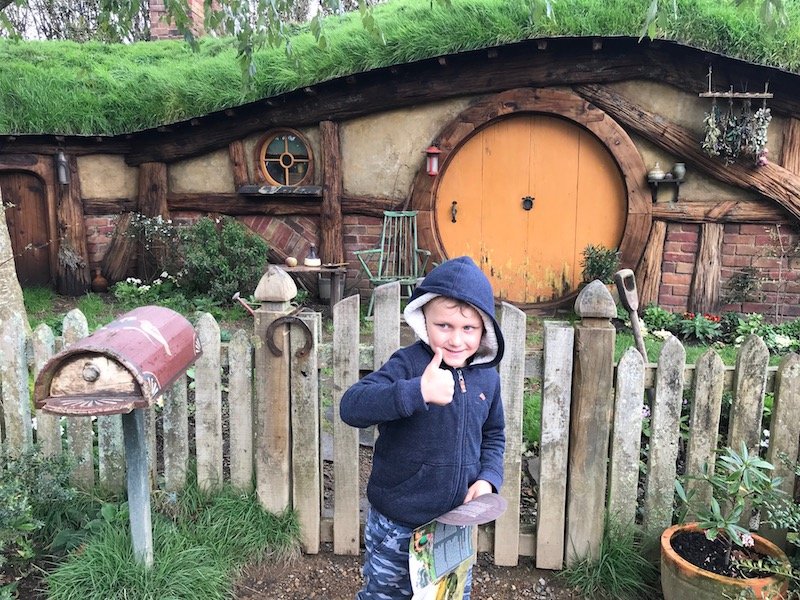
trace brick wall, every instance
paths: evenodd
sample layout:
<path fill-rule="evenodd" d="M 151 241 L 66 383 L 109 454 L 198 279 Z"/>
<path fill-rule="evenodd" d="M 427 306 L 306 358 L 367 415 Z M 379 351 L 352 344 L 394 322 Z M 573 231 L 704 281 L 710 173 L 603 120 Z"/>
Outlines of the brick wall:
<path fill-rule="evenodd" d="M 782 226 L 754 224 L 725 224 L 724 229 L 721 262 L 721 284 L 720 297 L 722 302 L 718 312 L 760 312 L 772 320 L 787 320 L 800 316 L 800 236 L 787 225 Z M 687 308 L 697 249 L 700 226 L 695 224 L 678 224 L 670 223 L 667 229 L 662 266 L 662 276 L 659 297 L 659 305 L 674 312 L 685 312 Z M 745 302 L 725 303 L 731 278 L 752 267 L 761 289 Z"/>
<path fill-rule="evenodd" d="M 164 39 L 182 39 L 182 35 L 178 31 L 173 23 L 167 23 L 161 19 L 165 12 L 163 0 L 150 0 L 149 4 L 150 16 L 150 36 L 151 40 Z M 201 35 L 203 31 L 204 13 L 204 5 L 203 0 L 188 0 L 189 9 L 191 14 L 191 18 L 195 35 Z"/>

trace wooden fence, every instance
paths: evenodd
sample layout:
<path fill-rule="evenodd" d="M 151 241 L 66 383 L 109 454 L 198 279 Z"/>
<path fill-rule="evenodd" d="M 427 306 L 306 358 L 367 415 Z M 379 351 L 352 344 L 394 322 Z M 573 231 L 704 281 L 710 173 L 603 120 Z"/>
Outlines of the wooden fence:
<path fill-rule="evenodd" d="M 674 337 L 667 342 L 656 363 L 645 363 L 634 347 L 627 350 L 616 366 L 613 361 L 615 308 L 606 288 L 599 284 L 587 286 L 577 300 L 578 323 L 545 322 L 543 352 L 525 355 L 525 313 L 504 303 L 499 314 L 506 341 L 506 354 L 500 367 L 507 424 L 506 479 L 502 492 L 510 507 L 495 523 L 480 528 L 478 549 L 493 552 L 497 565 L 517 565 L 520 556 L 534 556 L 538 568 L 559 569 L 577 557 L 598 551 L 606 510 L 627 522 L 638 521 L 655 533 L 670 523 L 679 444 L 685 446 L 685 471 L 697 474 L 706 461 L 713 463 L 721 416 L 729 423 L 723 444 L 758 449 L 764 427 L 771 431 L 767 455 L 791 492 L 795 480 L 779 456 L 795 461 L 800 433 L 800 357 L 789 354 L 777 368 L 769 368 L 767 346 L 756 336 L 748 338 L 741 347 L 735 368 L 727 368 L 712 350 L 693 365 L 685 365 L 685 349 Z M 321 542 L 332 542 L 337 554 L 357 554 L 360 550 L 359 432 L 338 419 L 338 404 L 343 393 L 362 373 L 379 367 L 400 344 L 400 297 L 397 283 L 376 289 L 373 344 L 360 345 L 359 298 L 353 295 L 334 306 L 332 344 L 320 344 L 321 319 L 318 313 L 299 313 L 302 323 L 270 325 L 287 311 L 271 305 L 256 312 L 254 334 L 238 330 L 227 345 L 220 345 L 220 326 L 207 313 L 195 324 L 204 350 L 189 379 L 184 376 L 163 397 L 163 407 L 149 412 L 148 433 L 152 480 L 169 492 L 183 488 L 190 462 L 195 460 L 199 485 L 208 491 L 220 487 L 225 479 L 244 491 L 255 489 L 263 506 L 271 511 L 296 510 L 302 526 L 303 550 L 318 553 Z M 96 485 L 115 491 L 124 490 L 124 451 L 120 416 L 98 417 L 95 429 L 90 418 L 61 418 L 30 410 L 29 364 L 34 376 L 58 347 L 87 335 L 86 318 L 74 310 L 64 319 L 63 338 L 56 339 L 47 326 L 39 326 L 27 343 L 21 321 L 15 316 L 0 327 L 0 380 L 2 384 L 3 442 L 12 450 L 37 442 L 45 453 L 54 454 L 66 448 L 83 460 L 74 473 L 75 484 L 86 488 Z M 542 403 L 538 516 L 535 528 L 520 523 L 523 389 L 526 376 L 541 379 Z M 322 441 L 333 434 L 333 510 L 325 511 Z M 640 451 L 645 389 L 654 389 L 647 452 Z M 761 423 L 766 393 L 774 396 L 770 423 Z M 333 403 L 332 425 L 325 422 L 326 398 Z M 265 336 L 270 329 L 280 355 L 271 352 Z M 647 476 L 641 491 L 639 458 L 643 457 Z M 681 415 L 688 412 L 688 433 L 681 434 Z M 312 352 L 302 353 L 307 336 L 311 336 Z M 722 400 L 726 390 L 733 395 L 730 407 Z"/>

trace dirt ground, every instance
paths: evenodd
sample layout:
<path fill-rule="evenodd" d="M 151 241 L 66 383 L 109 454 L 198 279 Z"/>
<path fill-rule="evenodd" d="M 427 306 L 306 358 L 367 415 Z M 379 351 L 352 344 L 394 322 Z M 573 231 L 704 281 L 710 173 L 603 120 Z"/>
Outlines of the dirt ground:
<path fill-rule="evenodd" d="M 251 565 L 244 570 L 234 586 L 234 597 L 238 600 L 353 600 L 361 585 L 360 569 L 362 557 L 333 555 L 331 545 L 326 545 L 318 555 L 301 555 L 286 561 L 268 561 Z M 536 570 L 531 558 L 522 557 L 518 567 L 499 567 L 492 564 L 490 555 L 480 554 L 473 572 L 473 589 L 472 598 L 476 600 L 576 600 L 582 597 L 570 590 L 564 581 L 551 571 Z"/>

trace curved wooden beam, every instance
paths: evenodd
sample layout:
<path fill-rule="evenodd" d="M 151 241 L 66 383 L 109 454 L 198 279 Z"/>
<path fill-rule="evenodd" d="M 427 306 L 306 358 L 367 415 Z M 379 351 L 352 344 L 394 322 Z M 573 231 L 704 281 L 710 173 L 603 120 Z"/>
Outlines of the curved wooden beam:
<path fill-rule="evenodd" d="M 719 181 L 756 192 L 774 201 L 789 212 L 794 218 L 800 220 L 800 176 L 774 163 L 759 167 L 739 162 L 726 165 L 718 159 L 709 156 L 701 149 L 701 142 L 692 132 L 666 120 L 663 116 L 654 114 L 635 104 L 627 98 L 601 85 L 581 85 L 574 88 L 578 94 L 609 114 L 628 128 L 642 135 L 654 144 L 675 155 Z"/>

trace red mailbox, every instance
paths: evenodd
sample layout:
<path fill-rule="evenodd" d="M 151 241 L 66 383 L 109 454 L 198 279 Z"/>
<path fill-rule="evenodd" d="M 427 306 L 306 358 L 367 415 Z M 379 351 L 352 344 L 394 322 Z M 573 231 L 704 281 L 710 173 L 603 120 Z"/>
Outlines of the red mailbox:
<path fill-rule="evenodd" d="M 105 415 L 127 413 L 138 408 L 146 408 L 186 370 L 202 353 L 199 340 L 193 327 L 181 314 L 163 307 L 147 306 L 132 310 L 57 354 L 47 362 L 38 376 L 34 388 L 35 407 L 48 412 L 73 416 Z"/>

